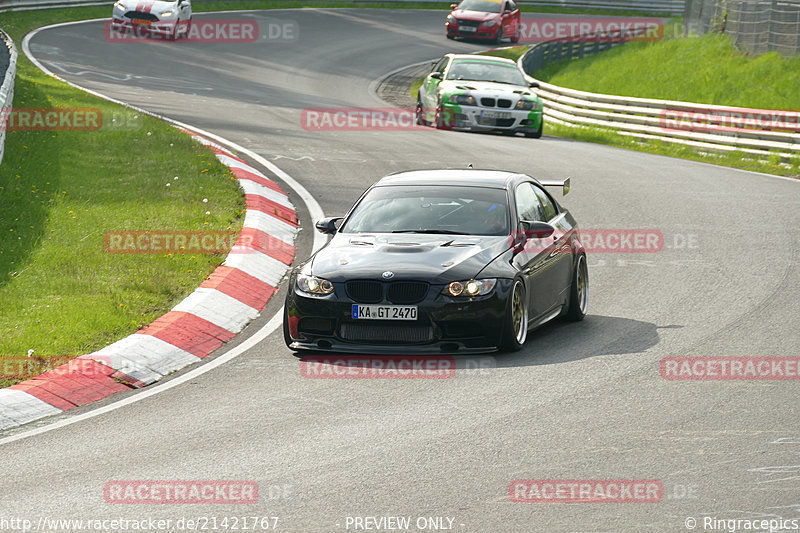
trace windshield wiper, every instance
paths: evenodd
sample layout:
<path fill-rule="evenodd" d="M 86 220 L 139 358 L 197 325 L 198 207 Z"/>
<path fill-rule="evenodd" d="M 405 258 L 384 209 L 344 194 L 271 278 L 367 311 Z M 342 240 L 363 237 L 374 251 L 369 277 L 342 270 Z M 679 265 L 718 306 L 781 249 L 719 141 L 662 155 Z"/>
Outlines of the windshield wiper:
<path fill-rule="evenodd" d="M 513 85 L 517 85 L 521 86 L 521 84 L 512 82 L 496 80 L 487 80 L 487 81 L 495 83 L 508 84 Z"/>
<path fill-rule="evenodd" d="M 468 233 L 446 230 L 432 229 L 407 229 L 403 230 L 395 230 L 390 233 L 408 233 L 431 234 L 436 234 L 459 235 L 471 235 Z"/>

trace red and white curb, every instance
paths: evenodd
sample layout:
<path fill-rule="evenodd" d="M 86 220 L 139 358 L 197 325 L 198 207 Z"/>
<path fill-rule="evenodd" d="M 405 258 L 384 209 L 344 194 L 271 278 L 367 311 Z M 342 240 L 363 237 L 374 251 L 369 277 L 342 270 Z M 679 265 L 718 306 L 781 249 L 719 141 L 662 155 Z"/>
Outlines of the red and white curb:
<path fill-rule="evenodd" d="M 288 196 L 276 183 L 220 145 L 188 130 L 181 129 L 214 151 L 219 160 L 231 169 L 245 194 L 247 210 L 239 239 L 226 259 L 196 290 L 171 310 L 143 329 L 94 353 L 83 355 L 42 375 L 0 390 L 0 430 L 8 429 L 98 400 L 119 392 L 152 384 L 168 374 L 201 360 L 230 340 L 263 310 L 295 256 L 294 240 L 298 231 L 297 213 Z"/>

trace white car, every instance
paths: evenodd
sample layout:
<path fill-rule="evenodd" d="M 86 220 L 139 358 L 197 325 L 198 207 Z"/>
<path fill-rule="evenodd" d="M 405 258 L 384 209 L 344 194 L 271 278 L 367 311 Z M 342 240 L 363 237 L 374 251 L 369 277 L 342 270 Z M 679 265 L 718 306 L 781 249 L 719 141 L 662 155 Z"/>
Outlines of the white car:
<path fill-rule="evenodd" d="M 542 101 L 532 89 L 539 86 L 536 82 L 529 83 L 517 65 L 513 60 L 494 56 L 471 54 L 447 54 L 433 66 L 432 70 L 424 79 L 419 89 L 416 113 L 418 123 L 424 125 L 431 124 L 440 129 L 458 129 L 480 131 L 495 131 L 511 135 L 522 133 L 527 137 L 537 138 L 542 136 L 543 122 Z"/>
<path fill-rule="evenodd" d="M 191 0 L 119 0 L 114 4 L 111 26 L 116 31 L 130 28 L 136 31 L 146 30 L 151 34 L 162 35 L 169 39 L 178 39 L 181 35 L 188 36 L 191 27 L 192 17 Z"/>

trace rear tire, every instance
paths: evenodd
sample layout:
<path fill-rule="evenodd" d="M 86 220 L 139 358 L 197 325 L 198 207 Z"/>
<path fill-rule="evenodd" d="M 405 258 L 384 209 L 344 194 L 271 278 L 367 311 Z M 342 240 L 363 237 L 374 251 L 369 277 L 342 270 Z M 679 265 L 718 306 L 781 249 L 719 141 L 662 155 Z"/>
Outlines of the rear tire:
<path fill-rule="evenodd" d="M 588 269 L 585 254 L 580 254 L 576 263 L 575 269 L 571 286 L 568 307 L 565 317 L 566 320 L 575 322 L 583 320 L 586 314 L 588 306 Z"/>
<path fill-rule="evenodd" d="M 527 338 L 528 328 L 528 314 L 527 297 L 524 285 L 520 279 L 516 279 L 512 285 L 511 294 L 509 295 L 503 329 L 503 335 L 501 347 L 501 351 L 506 352 L 515 352 L 521 350 Z"/>

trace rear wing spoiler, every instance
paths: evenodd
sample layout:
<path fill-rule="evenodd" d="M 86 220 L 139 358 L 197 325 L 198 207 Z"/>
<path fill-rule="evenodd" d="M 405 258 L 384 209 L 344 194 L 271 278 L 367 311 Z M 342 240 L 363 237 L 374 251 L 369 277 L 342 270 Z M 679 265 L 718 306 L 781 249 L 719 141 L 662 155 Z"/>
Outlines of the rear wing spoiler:
<path fill-rule="evenodd" d="M 563 179 L 546 179 L 538 180 L 543 186 L 548 187 L 561 187 L 563 195 L 566 196 L 570 189 L 570 182 L 571 178 L 569 177 Z"/>

